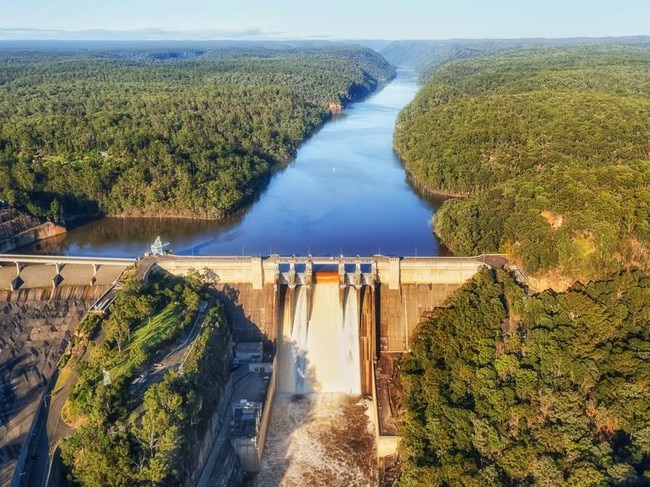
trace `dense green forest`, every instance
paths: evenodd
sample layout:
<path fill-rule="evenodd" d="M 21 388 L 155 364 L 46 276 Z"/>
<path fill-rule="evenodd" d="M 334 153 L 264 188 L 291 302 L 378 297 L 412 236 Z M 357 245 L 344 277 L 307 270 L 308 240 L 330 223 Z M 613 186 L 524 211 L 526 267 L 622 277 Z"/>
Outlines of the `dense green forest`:
<path fill-rule="evenodd" d="M 272 171 L 291 159 L 299 143 L 318 129 L 333 111 L 372 92 L 394 76 L 394 68 L 371 49 L 341 45 L 249 45 L 220 47 L 214 44 L 148 47 L 85 45 L 67 43 L 59 47 L 24 49 L 12 45 L 0 46 L 0 199 L 38 216 L 43 216 L 59 221 L 74 215 L 174 215 L 198 218 L 220 218 L 250 201 L 267 181 Z"/>
<path fill-rule="evenodd" d="M 514 49 L 582 46 L 644 45 L 650 45 L 650 36 L 630 36 L 613 38 L 564 38 L 560 39 L 544 38 L 500 39 L 457 39 L 435 40 L 398 40 L 387 42 L 368 42 L 367 46 L 375 48 L 386 60 L 397 66 L 414 69 L 418 74 L 420 79 L 426 82 L 442 66 L 450 61 L 482 57 Z"/>
<path fill-rule="evenodd" d="M 468 45 L 454 42 L 428 57 L 435 71 L 415 101 L 399 116 L 395 148 L 416 180 L 429 190 L 459 196 L 446 201 L 434 220 L 435 230 L 456 253 L 507 252 L 528 271 L 574 283 L 563 293 L 546 290 L 536 295 L 504 271 L 482 270 L 442 307 L 423 316 L 410 350 L 402 359 L 397 376 L 403 391 L 400 458 L 402 463 L 401 486 L 614 486 L 650 485 L 650 417 L 648 403 L 650 343 L 650 274 L 641 270 L 650 264 L 650 82 L 650 50 L 645 39 L 572 46 L 546 46 L 508 51 L 491 42 L 467 52 Z M 443 63 L 451 56 L 476 58 Z"/>
<path fill-rule="evenodd" d="M 625 45 L 619 42 L 606 47 L 597 45 L 516 50 L 475 59 L 451 62 L 441 67 L 401 115 L 393 142 L 408 171 L 426 188 L 441 193 L 466 196 L 446 202 L 435 218 L 435 231 L 452 251 L 463 254 L 506 252 L 518 259 L 529 274 L 551 272 L 577 279 L 590 279 L 629 265 L 648 266 L 650 260 L 650 97 L 650 48 L 647 44 Z"/>
<path fill-rule="evenodd" d="M 75 485 L 92 486 L 107 486 L 180 485 L 195 468 L 196 453 L 230 375 L 229 347 L 230 334 L 219 305 L 211 306 L 201 321 L 198 335 L 186 356 L 181 370 L 174 366 L 165 371 L 154 371 L 153 362 L 160 362 L 181 337 L 189 333 L 199 311 L 201 299 L 208 303 L 213 300 L 202 288 L 202 282 L 198 274 L 182 278 L 161 273 L 154 276 L 146 287 L 136 280 L 129 280 L 110 308 L 110 314 L 105 320 L 90 314 L 77 330 L 72 354 L 61 374 L 66 375 L 74 373 L 76 380 L 64 407 L 62 417 L 70 424 L 76 426 L 75 433 L 61 442 L 61 456 Z"/>
<path fill-rule="evenodd" d="M 577 285 L 561 295 L 550 291 L 529 297 L 506 273 L 483 270 L 450 299 L 449 308 L 432 311 L 419 325 L 410 353 L 402 359 L 400 376 L 404 390 L 405 414 L 402 431 L 402 486 L 577 486 L 650 485 L 650 409 L 647 404 L 650 369 L 650 276 L 637 271 L 624 271 L 585 285 Z"/>

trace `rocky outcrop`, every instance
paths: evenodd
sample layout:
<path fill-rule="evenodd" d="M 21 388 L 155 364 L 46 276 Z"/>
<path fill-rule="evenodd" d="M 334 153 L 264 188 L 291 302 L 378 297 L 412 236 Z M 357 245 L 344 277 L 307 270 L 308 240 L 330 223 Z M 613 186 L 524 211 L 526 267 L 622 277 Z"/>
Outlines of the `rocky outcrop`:
<path fill-rule="evenodd" d="M 334 102 L 332 101 L 328 103 L 328 109 L 331 115 L 338 114 L 342 112 L 343 108 L 342 104 L 339 102 Z"/>
<path fill-rule="evenodd" d="M 44 221 L 37 218 L 21 212 L 11 206 L 0 207 L 0 254 L 16 248 L 33 243 L 40 240 L 62 234 L 66 232 L 66 228 L 48 221 Z"/>

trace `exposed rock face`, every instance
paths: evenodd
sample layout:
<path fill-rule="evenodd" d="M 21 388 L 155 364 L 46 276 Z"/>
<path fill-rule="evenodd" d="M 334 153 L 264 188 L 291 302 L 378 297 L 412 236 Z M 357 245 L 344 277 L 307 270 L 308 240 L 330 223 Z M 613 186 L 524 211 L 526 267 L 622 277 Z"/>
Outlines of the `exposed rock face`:
<path fill-rule="evenodd" d="M 342 104 L 339 102 L 333 102 L 333 101 L 328 103 L 328 109 L 331 115 L 342 113 L 341 112 L 343 108 Z"/>
<path fill-rule="evenodd" d="M 39 240 L 58 235 L 66 232 L 66 228 L 55 224 L 51 222 L 43 221 L 37 218 L 20 212 L 14 208 L 10 207 L 0 207 L 0 254 L 16 248 L 30 244 Z"/>

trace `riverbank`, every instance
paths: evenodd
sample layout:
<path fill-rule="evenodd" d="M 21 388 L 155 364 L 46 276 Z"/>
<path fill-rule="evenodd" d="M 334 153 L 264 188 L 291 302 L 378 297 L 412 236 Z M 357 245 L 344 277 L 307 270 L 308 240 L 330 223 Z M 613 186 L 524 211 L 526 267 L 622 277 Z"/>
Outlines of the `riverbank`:
<path fill-rule="evenodd" d="M 217 43 L 198 45 L 195 51 L 179 53 L 176 45 L 159 44 L 152 53 L 151 46 L 115 50 L 114 46 L 55 44 L 45 53 L 37 48 L 18 53 L 0 48 L 0 60 L 13 75 L 0 88 L 0 110 L 8 114 L 0 134 L 6 146 L 0 157 L 0 166 L 8 176 L 0 182 L 0 199 L 18 203 L 34 215 L 64 222 L 70 216 L 174 217 L 224 220 L 259 197 L 277 169 L 288 165 L 302 145 L 342 108 L 375 92 L 395 76 L 395 68 L 373 50 L 362 46 L 297 44 L 289 50 L 284 43 L 239 47 Z"/>
<path fill-rule="evenodd" d="M 248 205 L 218 221 L 155 217 L 103 218 L 72 229 L 61 239 L 50 239 L 20 251 L 24 252 L 113 257 L 134 257 L 147 251 L 158 234 L 167 241 L 176 255 L 287 255 L 296 254 L 333 255 L 438 255 L 441 251 L 431 229 L 431 216 L 441 204 L 441 199 L 419 191 L 407 182 L 403 166 L 393 151 L 392 137 L 398 112 L 410 102 L 419 88 L 413 71 L 399 70 L 395 80 L 363 101 L 350 104 L 340 115 L 335 115 L 299 147 L 294 160 L 273 173 L 268 184 Z"/>
<path fill-rule="evenodd" d="M 255 182 L 249 182 L 247 187 L 242 187 L 243 197 L 234 205 L 223 211 L 210 205 L 185 208 L 174 207 L 173 202 L 166 206 L 155 205 L 151 206 L 134 206 L 124 211 L 83 218 L 83 224 L 108 218 L 129 220 L 129 224 L 136 224 L 135 219 L 149 219 L 153 221 L 162 219 L 195 221 L 200 222 L 218 222 L 227 225 L 243 217 L 250 207 L 256 203 L 268 188 L 272 179 L 285 170 L 294 162 L 300 149 L 306 144 L 326 126 L 345 116 L 348 108 L 354 104 L 362 102 L 380 91 L 396 77 L 394 71 L 386 80 L 378 81 L 373 89 L 361 89 L 353 84 L 349 86 L 349 96 L 345 101 L 328 103 L 328 110 L 313 129 L 303 135 L 296 148 L 287 157 L 267 160 L 266 171 L 260 173 Z M 5 233 L 7 243 L 0 250 L 4 252 L 26 246 L 39 249 L 40 245 L 32 245 L 56 236 L 60 236 L 79 225 L 71 224 L 68 228 L 25 215 L 25 218 L 31 218 L 34 222 L 38 221 L 40 226 L 26 233 L 27 226 L 15 227 L 13 232 L 7 229 Z M 43 248 L 57 247 L 57 243 L 53 241 L 51 246 L 46 243 Z M 148 240 L 155 238 L 155 235 L 149 235 Z"/>

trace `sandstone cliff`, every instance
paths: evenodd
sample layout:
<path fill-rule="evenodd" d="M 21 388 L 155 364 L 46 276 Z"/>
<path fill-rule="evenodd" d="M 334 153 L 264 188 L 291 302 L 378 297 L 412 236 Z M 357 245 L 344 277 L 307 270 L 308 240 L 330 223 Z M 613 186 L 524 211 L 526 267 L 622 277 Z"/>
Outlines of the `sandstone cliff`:
<path fill-rule="evenodd" d="M 37 241 L 43 239 L 58 235 L 66 232 L 65 227 L 57 225 L 51 222 L 41 220 L 21 212 L 12 207 L 0 207 L 0 254 L 8 251 Z"/>

